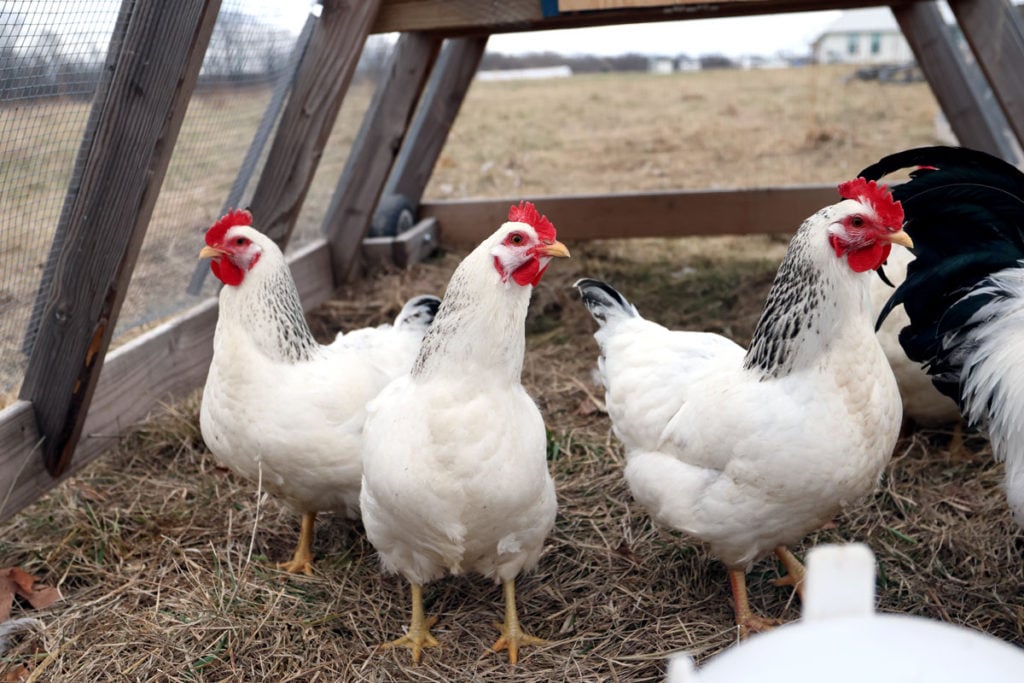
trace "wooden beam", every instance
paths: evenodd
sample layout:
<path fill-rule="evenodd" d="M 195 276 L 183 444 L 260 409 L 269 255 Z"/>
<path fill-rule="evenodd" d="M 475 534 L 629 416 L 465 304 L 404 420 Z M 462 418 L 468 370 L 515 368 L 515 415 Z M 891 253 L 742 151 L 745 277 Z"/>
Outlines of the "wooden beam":
<path fill-rule="evenodd" d="M 1013 163 L 1017 162 L 1017 154 L 1008 135 L 1008 124 L 977 65 L 968 64 L 947 25 L 936 2 L 921 2 L 892 9 L 894 15 L 960 144 L 995 155 Z"/>
<path fill-rule="evenodd" d="M 296 79 L 254 193 L 250 208 L 258 228 L 270 236 L 283 248 L 289 239 L 353 75 L 371 26 L 376 16 L 380 0 L 345 1 L 341 0 L 325 0 L 321 15 L 298 69 Z"/>
<path fill-rule="evenodd" d="M 780 13 L 855 8 L 879 4 L 860 0 L 749 0 L 741 2 L 706 2 L 659 7 L 626 8 L 562 14 L 545 18 L 542 8 L 542 0 L 504 0 L 500 2 L 481 2 L 477 0 L 384 0 L 372 33 L 418 31 L 438 32 L 447 36 L 486 33 L 500 33 L 595 26 Z M 886 3 L 894 6 L 908 4 L 916 0 L 892 0 Z"/>
<path fill-rule="evenodd" d="M 479 65 L 487 43 L 488 36 L 473 36 L 446 40 L 430 77 L 420 105 L 382 192 L 383 196 L 400 195 L 405 197 L 414 208 L 418 205 L 446 141 L 449 132 Z"/>
<path fill-rule="evenodd" d="M 324 219 L 324 232 L 330 245 L 337 283 L 346 281 L 359 255 L 360 244 L 369 229 L 373 212 L 406 134 L 409 123 L 440 48 L 442 39 L 418 33 L 405 33 L 400 37 L 392 53 L 386 74 L 378 86 L 373 99 L 366 113 L 359 133 L 348 156 L 345 167 Z"/>
<path fill-rule="evenodd" d="M 69 467 L 56 479 L 50 476 L 38 455 L 42 435 L 36 424 L 32 403 L 22 400 L 0 411 L 0 521 L 8 518 L 115 445 L 126 429 L 145 418 L 163 403 L 186 396 L 204 383 L 213 352 L 212 343 L 217 315 L 217 299 L 209 299 L 172 320 L 147 332 L 110 353 L 104 365 L 79 445 Z M 330 298 L 333 288 L 327 244 L 321 239 L 302 248 L 287 258 L 306 311 Z"/>
<path fill-rule="evenodd" d="M 135 4 L 96 129 L 96 138 L 85 164 L 77 201 L 71 210 L 52 286 L 42 312 L 38 332 L 19 397 L 32 403 L 43 436 L 42 453 L 48 470 L 56 476 L 67 467 L 81 431 L 126 290 L 206 50 L 221 0 L 185 0 L 175 4 L 154 0 L 141 0 Z"/>
<path fill-rule="evenodd" d="M 1019 142 L 1024 145 L 1024 29 L 1018 8 L 1006 0 L 949 0 L 949 4 L 962 30 L 990 84 Z"/>
<path fill-rule="evenodd" d="M 532 198 L 539 211 L 551 219 L 562 241 L 636 237 L 671 237 L 701 235 L 785 233 L 794 232 L 808 216 L 839 199 L 834 185 L 711 191 L 674 191 L 613 195 L 550 196 Z M 420 217 L 435 217 L 440 225 L 440 237 L 443 243 L 462 246 L 475 245 L 507 220 L 508 208 L 520 198 L 426 202 L 420 206 Z"/>
<path fill-rule="evenodd" d="M 363 240 L 361 244 L 363 259 L 370 265 L 396 266 L 400 268 L 405 268 L 426 258 L 438 247 L 438 226 L 436 218 L 428 218 L 420 221 L 411 228 L 394 237 L 370 237 Z"/>

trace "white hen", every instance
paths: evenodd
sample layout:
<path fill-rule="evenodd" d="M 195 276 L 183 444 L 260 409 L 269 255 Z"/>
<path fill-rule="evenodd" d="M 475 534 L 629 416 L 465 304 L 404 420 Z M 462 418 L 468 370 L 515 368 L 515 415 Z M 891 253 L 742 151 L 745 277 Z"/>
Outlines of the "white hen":
<path fill-rule="evenodd" d="M 601 350 L 599 365 L 614 431 L 626 447 L 625 475 L 633 495 L 658 522 L 703 540 L 728 568 L 741 635 L 769 624 L 749 610 L 744 573 L 754 561 L 775 550 L 787 568 L 790 581 L 798 585 L 803 568 L 785 547 L 831 519 L 844 503 L 871 492 L 890 457 L 897 438 L 901 415 L 898 388 L 874 332 L 868 284 L 893 243 L 910 244 L 900 228 L 903 214 L 884 189 L 858 180 L 840 185 L 842 201 L 807 218 L 793 238 L 775 280 L 748 350 L 712 333 L 672 331 L 640 317 L 635 308 L 610 286 L 592 279 L 575 284 L 600 327 L 595 335 Z"/>
<path fill-rule="evenodd" d="M 217 460 L 239 475 L 261 483 L 266 490 L 284 499 L 303 516 L 300 538 L 291 561 L 281 565 L 286 571 L 312 573 L 312 545 L 316 512 L 332 510 L 356 517 L 362 468 L 361 451 L 365 406 L 387 383 L 410 368 L 439 303 L 437 297 L 423 296 L 409 300 L 393 324 L 341 334 L 327 347 L 316 342 L 305 319 L 295 285 L 281 251 L 272 240 L 251 227 L 252 217 L 247 211 L 233 211 L 208 230 L 201 256 L 211 258 L 211 270 L 222 281 L 212 363 L 203 393 L 200 418 L 203 439 Z"/>
<path fill-rule="evenodd" d="M 927 373 L 918 362 L 910 360 L 900 344 L 899 337 L 900 330 L 909 324 L 909 318 L 901 305 L 894 309 L 880 326 L 877 333 L 880 343 L 891 366 L 901 393 L 904 416 L 918 425 L 929 427 L 960 423 L 960 414 L 957 403 L 937 390 Z M 898 286 L 906 279 L 907 267 L 914 257 L 908 249 L 896 245 L 884 265 L 885 274 L 893 284 Z M 895 290 L 880 278 L 871 278 L 872 311 L 880 312 Z"/>
<path fill-rule="evenodd" d="M 568 257 L 568 250 L 555 239 L 555 228 L 528 203 L 511 208 L 508 221 L 470 253 L 456 269 L 411 373 L 392 382 L 370 406 L 365 435 L 362 513 L 368 538 L 378 551 L 384 572 L 402 574 L 412 585 L 412 622 L 406 636 L 388 644 L 410 648 L 414 662 L 419 662 L 422 648 L 436 645 L 422 610 L 422 586 L 446 574 L 476 572 L 503 584 L 506 605 L 504 626 L 493 650 L 508 649 L 510 662 L 516 663 L 519 646 L 538 641 L 520 630 L 515 601 L 515 576 L 536 564 L 556 513 L 555 489 L 547 468 L 545 427 L 540 412 L 520 382 L 525 346 L 525 320 L 530 296 L 552 257 Z"/>

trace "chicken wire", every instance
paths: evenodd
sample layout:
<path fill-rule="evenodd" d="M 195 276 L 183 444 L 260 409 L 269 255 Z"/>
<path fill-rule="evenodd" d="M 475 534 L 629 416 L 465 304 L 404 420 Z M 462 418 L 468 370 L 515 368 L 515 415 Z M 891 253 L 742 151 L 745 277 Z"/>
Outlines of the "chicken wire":
<path fill-rule="evenodd" d="M 120 47 L 110 43 L 129 16 L 133 2 L 117 0 L 25 0 L 0 2 L 0 393 L 8 393 L 19 387 L 34 339 L 33 310 L 50 285 L 53 273 L 47 271 L 51 250 L 59 248 L 58 226 L 63 208 L 78 182 L 78 157 L 89 149 L 88 122 L 105 64 L 112 62 Z M 309 2 L 240 0 L 224 0 L 160 193 L 120 315 L 114 343 L 128 331 L 192 306 L 200 299 L 186 292 L 205 229 L 219 216 L 230 193 L 241 207 L 247 205 L 267 149 L 252 144 L 260 123 L 264 139 L 271 133 L 276 117 L 267 114 L 267 105 L 291 85 L 299 37 L 313 6 Z M 199 296 L 213 294 L 216 285 L 208 278 Z M 239 178 L 239 170 L 247 159 L 251 175 Z"/>

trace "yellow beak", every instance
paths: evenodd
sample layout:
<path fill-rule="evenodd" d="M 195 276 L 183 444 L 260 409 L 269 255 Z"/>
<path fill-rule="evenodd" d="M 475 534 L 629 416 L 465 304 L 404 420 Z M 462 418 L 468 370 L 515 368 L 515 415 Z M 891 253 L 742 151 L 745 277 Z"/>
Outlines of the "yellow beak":
<path fill-rule="evenodd" d="M 208 246 L 204 246 L 199 253 L 198 258 L 202 259 L 205 258 L 213 258 L 223 256 L 224 252 L 218 249 Z"/>
<path fill-rule="evenodd" d="M 909 249 L 914 247 L 911 237 L 902 229 L 888 235 L 888 240 L 892 243 L 900 245 Z"/>
<path fill-rule="evenodd" d="M 565 258 L 570 256 L 569 250 L 561 242 L 555 241 L 553 243 L 542 245 L 536 249 L 537 253 L 543 256 Z"/>

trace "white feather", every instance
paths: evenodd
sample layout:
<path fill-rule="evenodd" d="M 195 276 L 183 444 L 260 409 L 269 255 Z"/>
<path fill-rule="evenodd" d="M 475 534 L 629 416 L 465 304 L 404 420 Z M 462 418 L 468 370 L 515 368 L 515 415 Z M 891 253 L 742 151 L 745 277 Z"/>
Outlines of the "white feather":
<path fill-rule="evenodd" d="M 495 256 L 507 258 L 497 246 L 510 229 L 533 230 L 524 224 L 507 224 L 464 259 L 452 277 L 443 302 L 411 374 L 396 379 L 370 404 L 365 436 L 362 511 L 368 538 L 378 551 L 384 571 L 401 573 L 411 583 L 424 584 L 447 573 L 477 572 L 497 582 L 509 580 L 536 564 L 556 515 L 555 489 L 546 462 L 546 434 L 541 414 L 520 383 L 525 342 L 524 325 L 531 287 L 502 280 L 494 265 Z"/>
<path fill-rule="evenodd" d="M 214 342 L 214 354 L 203 394 L 200 417 L 203 438 L 218 462 L 254 482 L 261 475 L 263 486 L 301 512 L 336 510 L 356 517 L 362 465 L 361 448 L 366 405 L 390 380 L 411 368 L 425 329 L 422 325 L 388 326 L 358 330 L 338 337 L 329 346 L 314 345 L 308 359 L 293 360 L 281 345 L 296 333 L 282 331 L 281 318 L 268 314 L 268 308 L 283 301 L 274 297 L 296 297 L 294 286 L 280 250 L 266 237 L 246 227 L 246 235 L 263 248 L 261 257 L 240 286 L 225 286 L 219 295 L 220 307 Z"/>
<path fill-rule="evenodd" d="M 638 317 L 625 317 L 595 334 L 601 348 L 601 365 L 609 414 L 628 455 L 625 475 L 634 498 L 659 522 L 710 543 L 712 552 L 730 567 L 743 568 L 779 545 L 789 545 L 826 522 L 844 505 L 872 491 L 895 446 L 901 413 L 899 394 L 891 371 L 874 334 L 867 281 L 874 273 L 855 273 L 828 247 L 826 230 L 843 204 L 818 212 L 795 237 L 789 253 L 799 255 L 799 267 L 789 262 L 792 278 L 805 277 L 815 284 L 801 291 L 800 281 L 788 281 L 784 292 L 799 297 L 785 305 L 805 310 L 810 297 L 819 297 L 812 325 L 805 316 L 799 329 L 785 328 L 790 340 L 784 355 L 776 354 L 784 371 L 776 374 L 744 366 L 744 349 L 722 337 L 706 333 L 674 332 Z M 771 358 L 775 342 L 764 338 L 759 348 Z"/>
<path fill-rule="evenodd" d="M 969 322 L 970 343 L 964 345 L 966 349 L 961 377 L 965 415 L 971 423 L 987 429 L 995 458 L 1006 462 L 1006 492 L 1008 501 L 1018 524 L 1024 526 L 1024 361 L 1024 270 L 1013 267 L 990 276 L 989 284 L 974 291 L 965 298 L 997 292 L 1001 294 L 976 312 Z"/>

